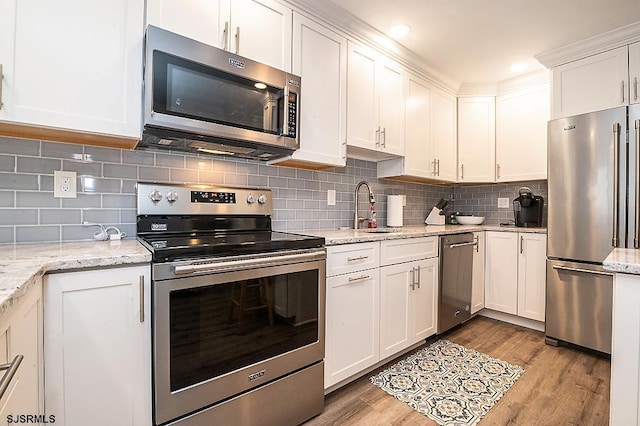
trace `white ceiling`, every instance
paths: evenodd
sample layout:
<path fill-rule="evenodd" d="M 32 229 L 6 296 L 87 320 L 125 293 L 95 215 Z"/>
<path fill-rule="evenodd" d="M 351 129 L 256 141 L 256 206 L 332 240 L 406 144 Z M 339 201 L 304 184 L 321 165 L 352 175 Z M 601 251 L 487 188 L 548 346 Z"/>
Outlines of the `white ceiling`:
<path fill-rule="evenodd" d="M 534 55 L 564 46 L 635 22 L 640 21 L 640 0 L 364 0 L 330 0 L 330 1 L 386 35 L 394 24 L 405 23 L 412 29 L 406 38 L 397 41 L 423 59 L 428 65 L 458 83 L 493 83 L 544 68 L 534 59 Z M 526 61 L 532 65 L 529 69 L 516 74 L 510 71 L 511 64 Z"/>

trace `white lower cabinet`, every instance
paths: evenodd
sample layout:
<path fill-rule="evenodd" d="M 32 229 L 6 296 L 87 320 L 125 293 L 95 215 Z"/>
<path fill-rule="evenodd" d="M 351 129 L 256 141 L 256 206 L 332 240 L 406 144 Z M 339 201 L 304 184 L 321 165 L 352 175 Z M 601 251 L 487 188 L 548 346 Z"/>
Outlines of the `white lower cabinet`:
<path fill-rule="evenodd" d="M 42 289 L 42 281 L 39 276 L 34 286 L 29 289 L 27 293 L 19 298 L 16 304 L 11 306 L 3 314 L 0 323 L 0 364 L 12 363 L 20 354 L 24 357 L 0 401 L 0 423 L 5 424 L 18 423 L 18 415 L 37 415 L 44 416 L 51 424 L 56 419 L 45 416 L 43 400 L 42 339 L 43 326 Z M 9 370 L 3 370 L 2 375 L 7 374 Z"/>
<path fill-rule="evenodd" d="M 327 247 L 327 271 L 325 377 L 325 389 L 351 377 L 436 333 L 436 310 L 438 274 L 438 237 L 421 238 L 400 239 L 378 242 L 340 245 Z"/>
<path fill-rule="evenodd" d="M 545 277 L 546 243 L 546 235 L 534 233 L 500 232 L 488 231 L 486 235 L 485 307 L 494 310 L 542 322 L 545 320 L 545 291 L 546 281 Z"/>
<path fill-rule="evenodd" d="M 476 243 L 473 254 L 472 290 L 472 296 L 471 315 L 476 313 L 485 307 L 485 237 L 484 232 L 474 232 L 474 239 Z"/>
<path fill-rule="evenodd" d="M 44 296 L 46 301 L 44 342 L 45 352 L 45 397 L 47 414 L 56 415 L 56 423 L 67 425 L 151 425 L 151 380 L 150 269 L 149 264 L 125 267 L 63 273 L 46 275 Z"/>

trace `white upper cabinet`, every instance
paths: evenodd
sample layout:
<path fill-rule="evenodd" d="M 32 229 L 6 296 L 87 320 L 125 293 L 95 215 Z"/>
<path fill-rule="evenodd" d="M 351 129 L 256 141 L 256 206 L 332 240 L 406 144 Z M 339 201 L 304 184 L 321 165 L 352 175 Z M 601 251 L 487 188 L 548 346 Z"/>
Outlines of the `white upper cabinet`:
<path fill-rule="evenodd" d="M 432 92 L 432 100 L 431 104 L 432 114 L 432 156 L 436 163 L 436 178 L 441 181 L 456 182 L 457 178 L 457 122 L 456 117 L 457 113 L 455 96 L 448 94 L 441 90 L 434 88 Z"/>
<path fill-rule="evenodd" d="M 347 145 L 354 157 L 358 156 L 375 160 L 404 155 L 404 112 L 403 71 L 399 65 L 385 58 L 376 51 L 349 41 L 348 45 L 347 102 Z"/>
<path fill-rule="evenodd" d="M 345 38 L 317 23 L 295 12 L 293 18 L 293 73 L 302 77 L 304 94 L 300 106 L 300 149 L 296 151 L 288 162 L 305 167 L 319 168 L 323 166 L 346 166 L 346 95 L 347 43 Z"/>
<path fill-rule="evenodd" d="M 0 121 L 60 129 L 136 138 L 141 136 L 142 68 L 142 54 L 144 18 L 144 2 L 140 0 L 117 0 L 85 2 L 76 0 L 36 1 L 0 0 L 0 60 L 3 76 Z"/>
<path fill-rule="evenodd" d="M 496 182 L 506 182 L 547 179 L 547 123 L 549 119 L 549 84 L 544 84 L 497 96 L 496 101 Z"/>
<path fill-rule="evenodd" d="M 407 74 L 406 81 L 405 116 L 405 174 L 418 177 L 433 178 L 436 172 L 435 161 L 432 154 L 431 91 L 430 86 L 415 76 Z"/>
<path fill-rule="evenodd" d="M 287 71 L 291 70 L 291 45 L 292 13 L 291 9 L 272 0 L 154 0 L 147 0 L 147 23 L 172 31 L 205 43 Z"/>
<path fill-rule="evenodd" d="M 628 49 L 629 59 L 629 65 L 630 103 L 633 104 L 640 103 L 640 42 L 638 42 L 633 44 L 629 45 Z"/>
<path fill-rule="evenodd" d="M 478 182 L 493 182 L 495 165 L 495 97 L 484 96 L 486 97 L 458 97 L 458 181 L 467 183 Z"/>
<path fill-rule="evenodd" d="M 571 116 L 584 113 L 612 108 L 629 104 L 629 59 L 628 48 L 625 46 L 555 67 L 552 72 L 552 119 Z"/>

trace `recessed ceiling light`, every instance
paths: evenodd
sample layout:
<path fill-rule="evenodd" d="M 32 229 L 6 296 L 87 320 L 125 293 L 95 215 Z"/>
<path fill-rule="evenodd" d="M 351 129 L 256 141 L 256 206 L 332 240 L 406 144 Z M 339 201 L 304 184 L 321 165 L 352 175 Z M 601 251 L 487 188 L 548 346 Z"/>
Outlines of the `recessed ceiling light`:
<path fill-rule="evenodd" d="M 517 73 L 525 70 L 528 68 L 528 64 L 525 62 L 519 62 L 521 63 L 517 63 L 511 66 L 510 70 L 515 73 Z"/>
<path fill-rule="evenodd" d="M 259 82 L 255 83 L 254 86 L 258 89 L 263 90 L 261 89 L 266 89 L 267 85 L 263 83 Z"/>
<path fill-rule="evenodd" d="M 390 33 L 389 33 L 392 38 L 400 38 L 404 37 L 409 33 L 410 29 L 407 25 L 403 24 L 397 24 L 399 25 L 395 25 L 390 29 Z"/>

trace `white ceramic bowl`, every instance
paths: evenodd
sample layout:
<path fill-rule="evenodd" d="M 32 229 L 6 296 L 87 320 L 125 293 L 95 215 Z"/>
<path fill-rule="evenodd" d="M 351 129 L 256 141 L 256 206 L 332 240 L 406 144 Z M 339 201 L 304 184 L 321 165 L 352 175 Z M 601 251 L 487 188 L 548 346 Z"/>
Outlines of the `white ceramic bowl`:
<path fill-rule="evenodd" d="M 472 216 L 456 216 L 456 219 L 459 224 L 466 225 L 479 225 L 483 223 L 485 218 L 486 217 Z"/>

